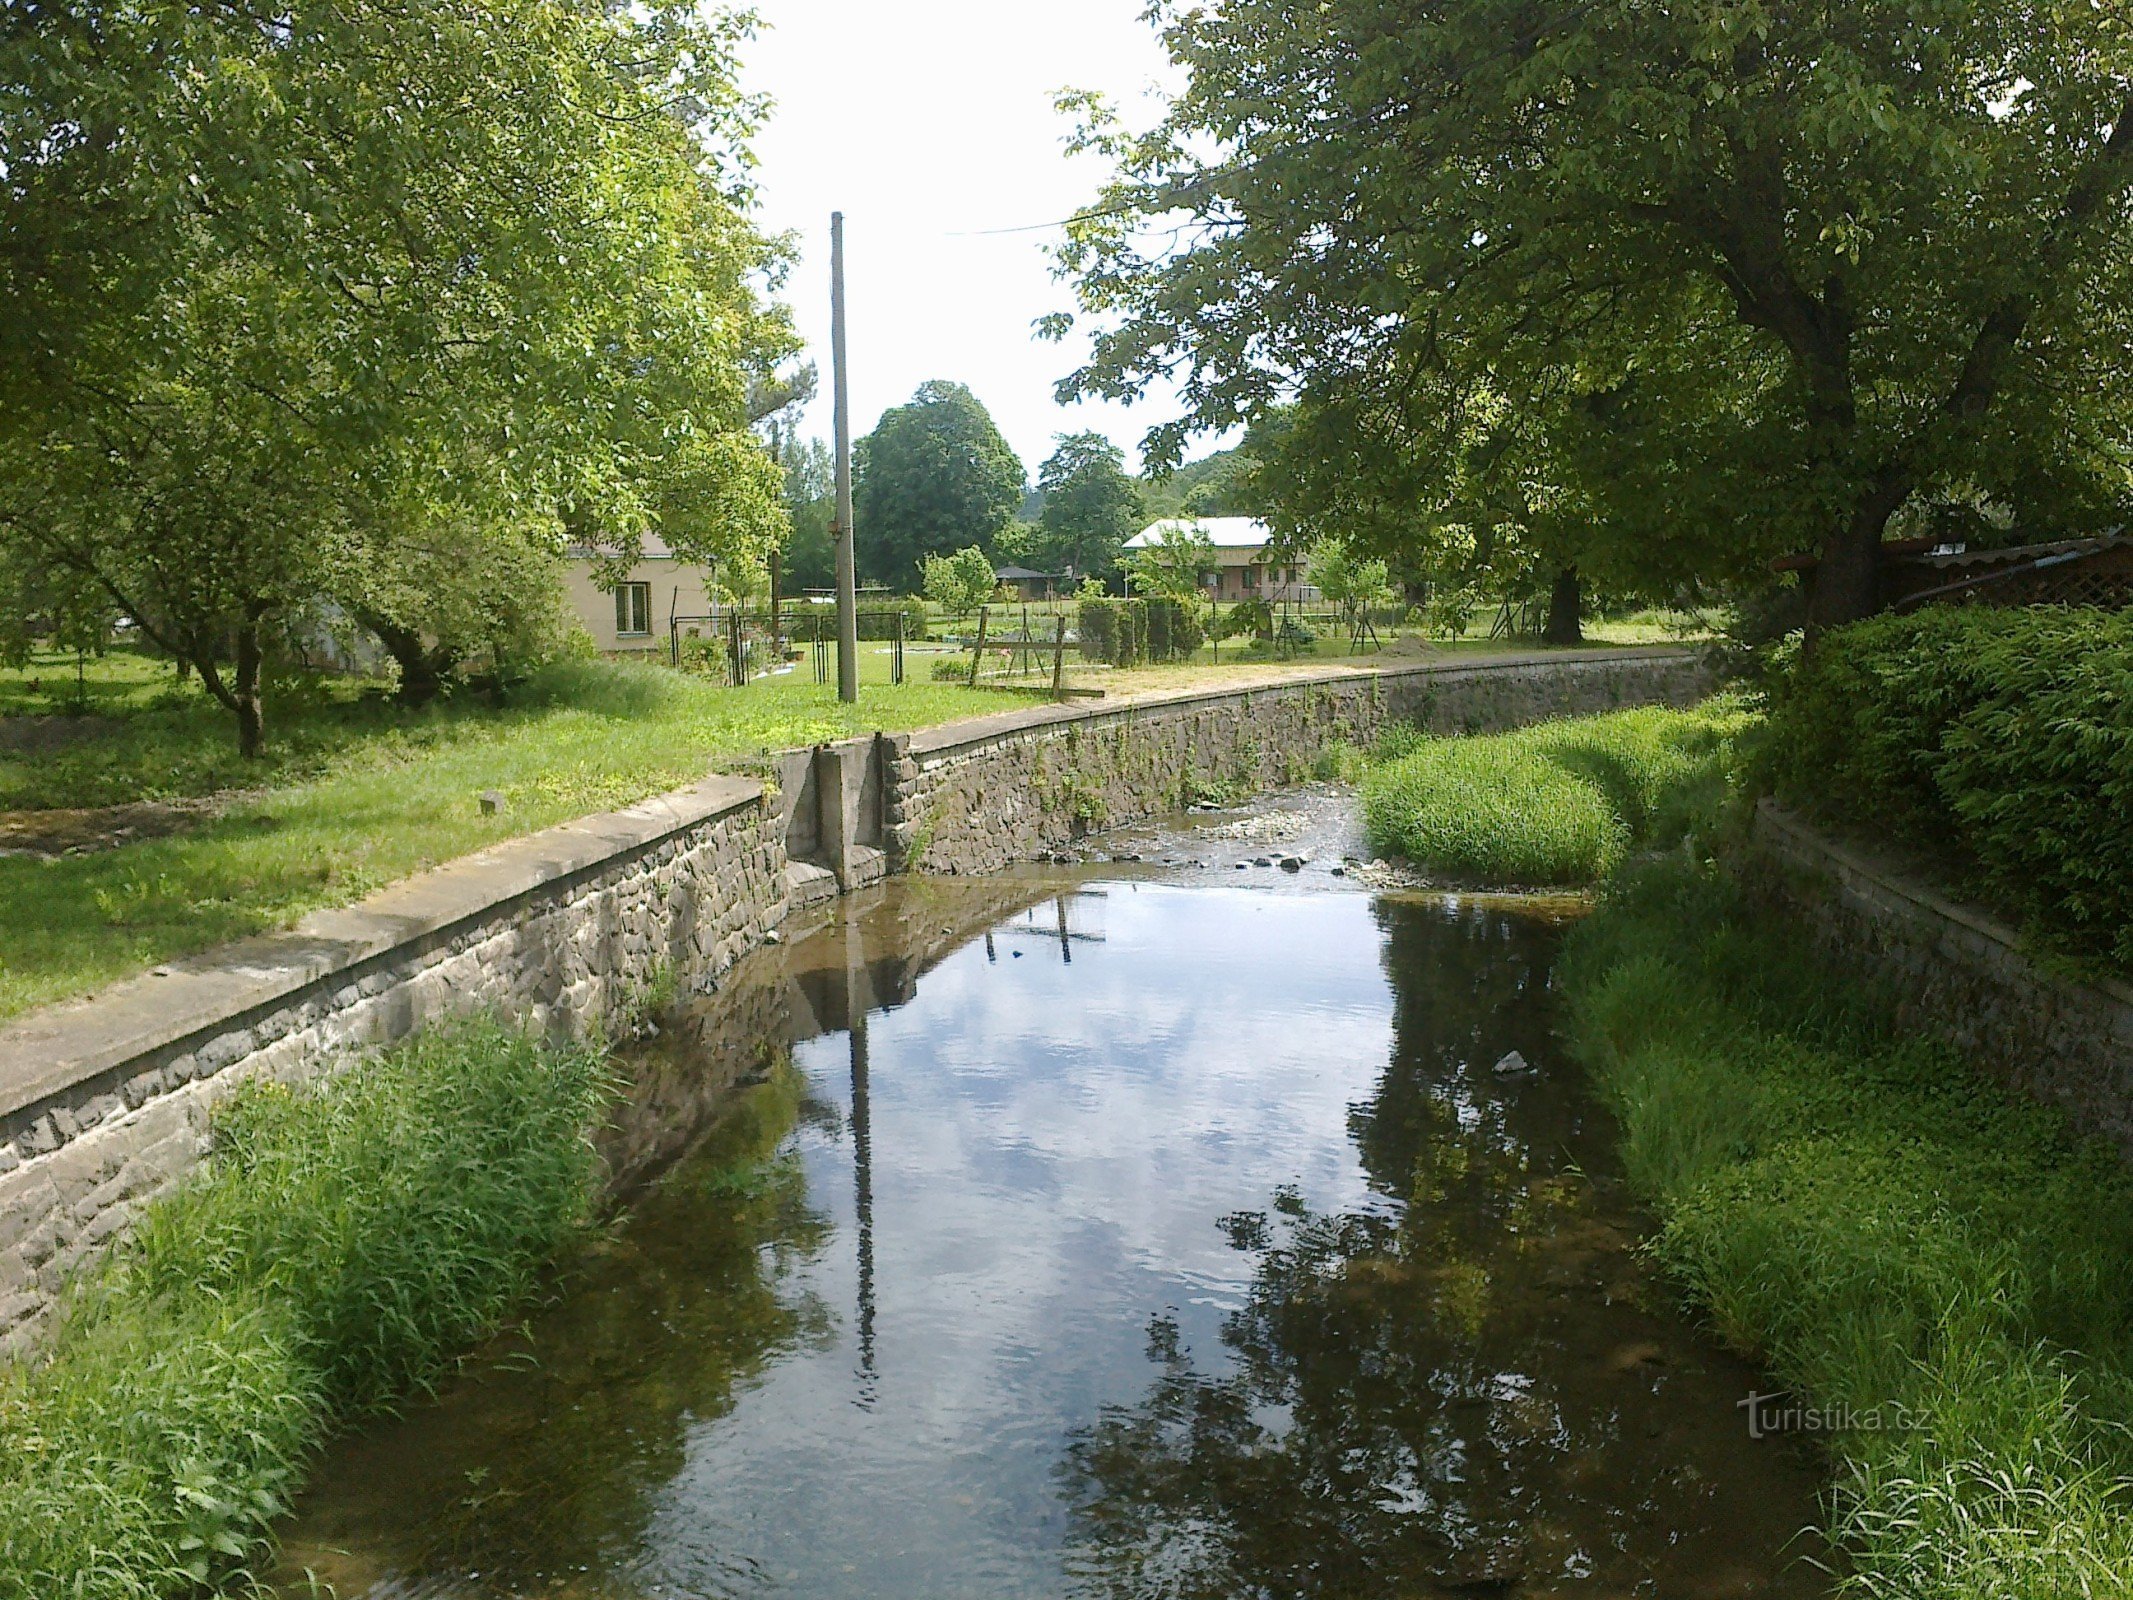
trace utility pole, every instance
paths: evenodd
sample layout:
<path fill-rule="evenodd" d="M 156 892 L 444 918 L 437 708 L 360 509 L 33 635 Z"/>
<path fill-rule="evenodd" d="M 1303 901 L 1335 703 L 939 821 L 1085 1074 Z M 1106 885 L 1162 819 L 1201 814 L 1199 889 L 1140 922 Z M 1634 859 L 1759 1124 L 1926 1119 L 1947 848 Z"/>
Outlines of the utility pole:
<path fill-rule="evenodd" d="M 835 531 L 838 633 L 838 682 L 840 702 L 855 703 L 858 697 L 858 669 L 855 562 L 847 348 L 843 213 L 837 211 L 832 218 L 833 379 L 836 444 L 836 479 L 837 519 Z"/>

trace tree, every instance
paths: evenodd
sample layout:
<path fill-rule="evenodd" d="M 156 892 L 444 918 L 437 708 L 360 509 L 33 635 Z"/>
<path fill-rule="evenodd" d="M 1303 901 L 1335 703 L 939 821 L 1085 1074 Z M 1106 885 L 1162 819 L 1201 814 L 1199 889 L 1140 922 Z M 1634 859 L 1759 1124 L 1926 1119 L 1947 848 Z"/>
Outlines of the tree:
<path fill-rule="evenodd" d="M 1043 497 L 1035 553 L 1046 568 L 1109 578 L 1117 573 L 1120 551 L 1143 525 L 1144 505 L 1140 486 L 1125 472 L 1123 451 L 1099 433 L 1060 435 L 1055 452 L 1040 469 L 1039 484 Z"/>
<path fill-rule="evenodd" d="M 12 311 L 0 340 L 0 537 L 24 558 L 93 582 L 232 710 L 247 754 L 264 739 L 263 679 L 276 629 L 329 598 L 381 621 L 407 662 L 445 649 L 439 597 L 404 579 L 421 562 L 526 618 L 558 603 L 557 562 L 564 536 L 627 561 L 653 526 L 690 560 L 757 558 L 783 531 L 776 469 L 749 430 L 748 393 L 794 345 L 786 318 L 763 303 L 757 285 L 781 260 L 746 220 L 745 142 L 756 108 L 733 89 L 734 51 L 747 25 L 666 0 L 621 12 L 541 0 L 510 14 L 434 1 L 297 4 L 266 17 L 225 5 L 76 10 L 2 36 L 0 263 Z"/>
<path fill-rule="evenodd" d="M 785 474 L 785 503 L 792 531 L 782 553 L 784 590 L 787 594 L 834 588 L 836 564 L 834 527 L 836 510 L 833 453 L 823 440 L 787 438 L 779 444 L 779 460 Z"/>
<path fill-rule="evenodd" d="M 910 403 L 886 412 L 874 431 L 857 444 L 854 518 L 858 557 L 865 576 L 898 587 L 917 582 L 924 557 L 991 542 L 1015 515 L 1024 498 L 1024 467 L 977 398 L 963 385 L 935 381 L 920 386 Z"/>
<path fill-rule="evenodd" d="M 1257 452 L 1258 439 L 1249 435 L 1244 445 L 1216 452 L 1169 470 L 1154 469 L 1141 480 L 1147 520 L 1170 520 L 1183 517 L 1263 516 L 1266 508 L 1256 480 L 1262 464 Z"/>
<path fill-rule="evenodd" d="M 1214 600 L 1205 585 L 1208 575 L 1217 570 L 1213 542 L 1205 530 L 1196 526 L 1168 526 L 1149 544 L 1128 554 L 1122 562 L 1131 592 L 1144 597 L 1160 597 L 1176 600 L 1195 618 L 1201 605 L 1207 605 L 1212 622 Z"/>
<path fill-rule="evenodd" d="M 961 618 L 978 609 L 991 599 L 999 583 L 994 569 L 982 549 L 971 545 L 949 556 L 927 556 L 923 562 L 923 591 L 925 598 L 953 617 Z"/>
<path fill-rule="evenodd" d="M 1338 538 L 1323 538 L 1309 549 L 1308 574 L 1310 583 L 1340 612 L 1354 642 L 1360 643 L 1371 610 L 1389 604 L 1394 597 L 1388 565 L 1382 558 L 1358 557 Z"/>
<path fill-rule="evenodd" d="M 1531 0 L 1338 0 L 1302 11 L 1276 0 L 1243 0 L 1218 8 L 1160 6 L 1168 50 L 1189 80 L 1159 128 L 1133 137 L 1084 99 L 1081 144 L 1111 153 L 1120 175 L 1075 227 L 1061 257 L 1098 329 L 1092 360 L 1062 386 L 1067 395 L 1130 395 L 1154 372 L 1180 372 L 1187 417 L 1151 438 L 1151 454 L 1173 460 L 1188 429 L 1227 429 L 1296 397 L 1320 415 L 1373 414 L 1375 439 L 1425 462 L 1424 442 L 1476 391 L 1550 416 L 1549 444 L 1588 424 L 1606 429 L 1610 541 L 1649 539 L 1708 517 L 1681 555 L 1723 550 L 1737 563 L 1792 547 L 1820 551 L 1815 623 L 1834 625 L 1875 608 L 1878 546 L 1893 515 L 1958 481 L 1998 492 L 2045 484 L 2071 508 L 2123 494 L 2128 427 L 2110 375 L 2121 365 L 2133 148 L 2133 34 L 2116 8 L 2029 0 L 1897 0 L 1745 11 L 1728 0 L 1540 7 Z M 1416 418 L 1410 401 L 1423 388 L 1440 397 L 1440 419 Z"/>

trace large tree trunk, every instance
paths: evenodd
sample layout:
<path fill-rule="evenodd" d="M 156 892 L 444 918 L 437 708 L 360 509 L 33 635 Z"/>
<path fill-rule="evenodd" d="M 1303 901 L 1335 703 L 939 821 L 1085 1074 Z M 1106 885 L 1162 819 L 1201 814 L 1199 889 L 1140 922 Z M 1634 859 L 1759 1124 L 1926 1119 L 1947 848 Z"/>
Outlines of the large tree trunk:
<path fill-rule="evenodd" d="M 248 621 L 236 631 L 236 653 L 233 705 L 238 721 L 240 754 L 247 760 L 259 759 L 264 750 L 264 721 L 261 689 L 262 683 L 263 654 L 257 623 Z"/>
<path fill-rule="evenodd" d="M 1823 632 L 1871 617 L 1879 609 L 1879 533 L 1864 541 L 1853 528 L 1826 541 L 1815 570 L 1808 612 L 1808 633 L 1810 640 Z"/>
<path fill-rule="evenodd" d="M 378 638 L 400 669 L 398 700 L 408 707 L 419 707 L 437 699 L 457 662 L 457 653 L 446 648 L 427 646 L 420 633 L 367 610 L 356 610 L 351 614 Z"/>
<path fill-rule="evenodd" d="M 1557 573 L 1552 587 L 1542 641 L 1551 646 L 1575 646 L 1584 643 L 1582 629 L 1582 588 L 1580 576 L 1574 565 L 1566 565 Z"/>
<path fill-rule="evenodd" d="M 1810 646 L 1821 633 L 1872 617 L 1883 604 L 1880 567 L 1882 541 L 1889 521 L 1910 495 L 1910 477 L 1899 468 L 1891 467 L 1876 476 L 1852 510 L 1848 523 L 1825 541 L 1815 573 L 1808 611 L 1807 635 Z"/>
<path fill-rule="evenodd" d="M 233 675 L 225 676 L 215 649 L 206 647 L 198 635 L 188 636 L 190 657 L 204 688 L 237 718 L 240 754 L 247 760 L 259 758 L 264 749 L 264 722 L 261 692 L 263 653 L 256 621 L 248 621 L 234 630 L 235 654 Z"/>

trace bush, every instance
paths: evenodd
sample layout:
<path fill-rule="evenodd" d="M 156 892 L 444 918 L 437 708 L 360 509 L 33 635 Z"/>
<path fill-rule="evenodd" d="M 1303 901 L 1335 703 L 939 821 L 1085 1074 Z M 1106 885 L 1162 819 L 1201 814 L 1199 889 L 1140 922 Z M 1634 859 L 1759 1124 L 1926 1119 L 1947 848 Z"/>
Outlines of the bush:
<path fill-rule="evenodd" d="M 588 1133 L 612 1087 L 600 1055 L 548 1050 L 490 1024 L 437 1031 L 304 1092 L 265 1082 L 247 1087 L 217 1117 L 214 1157 L 204 1175 L 142 1214 L 129 1241 L 76 1293 L 55 1335 L 49 1363 L 0 1375 L 0 1597 L 28 1600 L 63 1594 L 130 1600 L 181 1594 L 217 1578 L 242 1588 L 247 1564 L 266 1546 L 307 1454 L 336 1423 L 383 1407 L 434 1378 L 451 1357 L 491 1331 L 588 1215 L 598 1172 Z"/>
<path fill-rule="evenodd" d="M 1663 1219 L 1653 1248 L 1661 1263 L 1733 1344 L 1757 1357 L 1800 1402 L 1858 1422 L 1824 1437 L 1839 1467 L 1832 1536 L 1849 1551 L 1847 1594 L 1965 1600 L 2122 1593 L 2133 1564 L 2133 1443 L 2121 1425 L 2133 1387 L 2133 1183 L 2109 1150 L 2070 1143 L 2058 1113 L 2010 1097 L 1949 1051 L 1895 1035 L 1875 998 L 1810 956 L 1804 931 L 1752 904 L 1721 871 L 1676 857 L 1646 866 L 1611 887 L 1598 914 L 1574 935 L 1562 972 L 1576 1045 L 1621 1120 L 1628 1176 Z"/>
<path fill-rule="evenodd" d="M 2067 954 L 2133 967 L 2133 612 L 1936 607 L 1835 632 L 1773 675 L 1769 735 L 1760 761 L 1762 778 L 1788 803 L 1942 857 L 1967 888 L 2027 925 L 2040 944 Z"/>
<path fill-rule="evenodd" d="M 1693 712 L 1648 708 L 1544 725 L 1498 736 L 1423 740 L 1395 752 L 1365 779 L 1363 794 L 1366 826 L 1376 847 L 1458 876 L 1500 883 L 1565 885 L 1589 883 L 1609 873 L 1641 842 L 1681 835 L 1724 794 L 1732 740 L 1748 720 L 1738 704 L 1721 699 Z"/>
<path fill-rule="evenodd" d="M 1083 658 L 1126 668 L 1146 662 L 1160 664 L 1186 657 L 1199 649 L 1205 637 L 1190 605 L 1169 597 L 1122 600 L 1090 597 L 1079 600 L 1077 626 Z"/>

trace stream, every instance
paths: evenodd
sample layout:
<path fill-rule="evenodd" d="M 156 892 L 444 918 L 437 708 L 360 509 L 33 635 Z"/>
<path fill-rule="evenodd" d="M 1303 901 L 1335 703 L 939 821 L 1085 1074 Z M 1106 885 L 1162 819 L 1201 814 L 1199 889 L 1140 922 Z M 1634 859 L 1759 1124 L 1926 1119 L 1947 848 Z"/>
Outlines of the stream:
<path fill-rule="evenodd" d="M 1635 1247 L 1647 1224 L 1619 1180 L 1611 1127 L 1559 1042 L 1552 971 L 1574 904 L 1374 892 L 1356 880 L 1350 803 L 1323 792 L 1134 829 L 1056 863 L 978 882 L 897 881 L 749 961 L 630 1057 L 636 1093 L 609 1139 L 617 1217 L 522 1328 L 492 1343 L 434 1396 L 333 1446 L 298 1508 L 276 1584 L 300 1594 L 310 1574 L 345 1600 L 738 1600 L 1017 1600 L 1021 1597 L 1806 1597 L 1830 1592 L 1813 1536 L 1822 1466 L 1794 1440 L 1751 1439 L 1741 1405 L 1759 1378 L 1676 1308 Z"/>

